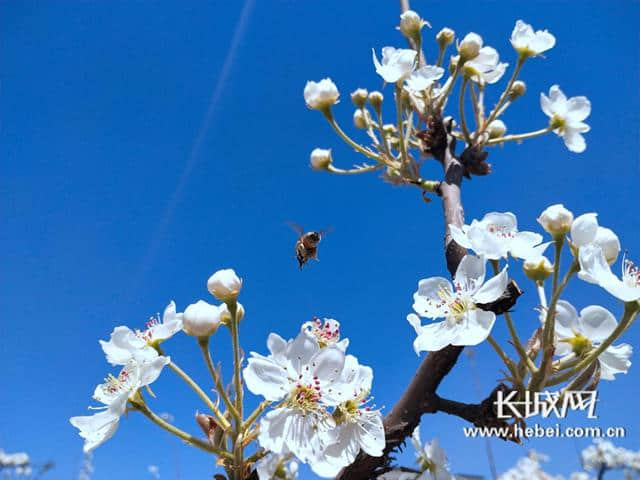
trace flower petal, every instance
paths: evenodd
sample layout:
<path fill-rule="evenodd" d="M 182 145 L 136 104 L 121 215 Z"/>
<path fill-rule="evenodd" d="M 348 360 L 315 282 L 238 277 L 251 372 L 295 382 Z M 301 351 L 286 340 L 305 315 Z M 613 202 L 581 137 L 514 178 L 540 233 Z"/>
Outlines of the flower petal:
<path fill-rule="evenodd" d="M 571 122 L 580 122 L 586 119 L 590 115 L 591 111 L 591 104 L 587 97 L 582 96 L 573 97 L 567 101 L 567 119 Z"/>
<path fill-rule="evenodd" d="M 248 364 L 243 371 L 243 376 L 248 389 L 253 393 L 257 395 L 261 395 L 266 399 L 272 401 L 277 401 L 283 398 L 288 392 L 288 378 L 286 370 L 272 359 L 254 353 L 252 357 L 248 359 Z"/>
<path fill-rule="evenodd" d="M 461 290 L 470 294 L 476 291 L 480 285 L 484 282 L 485 274 L 485 260 L 479 257 L 472 255 L 465 255 L 458 265 L 454 279 L 454 283 L 457 290 Z"/>
<path fill-rule="evenodd" d="M 556 313 L 554 326 L 557 337 L 561 339 L 573 338 L 576 333 L 582 333 L 580 327 L 579 316 L 577 311 L 572 304 L 564 300 L 559 300 L 556 305 Z"/>
<path fill-rule="evenodd" d="M 585 308 L 580 312 L 579 326 L 581 333 L 594 342 L 602 342 L 614 331 L 618 324 L 614 316 L 606 309 L 600 306 L 593 305 Z"/>
<path fill-rule="evenodd" d="M 433 323 L 422 326 L 417 316 L 410 314 L 406 318 L 412 325 L 416 331 L 417 336 L 413 343 L 414 350 L 418 356 L 423 351 L 438 351 L 450 344 L 455 335 L 453 331 L 449 326 L 447 321 Z"/>
<path fill-rule="evenodd" d="M 456 334 L 454 338 L 451 342 L 452 345 L 463 346 L 471 346 L 476 345 L 484 341 L 488 337 L 495 322 L 496 317 L 493 312 L 477 309 L 468 312 L 466 318 L 466 322 L 464 326 L 456 329 Z"/>
<path fill-rule="evenodd" d="M 614 380 L 616 373 L 627 373 L 631 365 L 630 359 L 633 349 L 631 345 L 625 343 L 617 346 L 610 346 L 598 357 L 601 368 L 601 378 L 605 380 Z"/>
<path fill-rule="evenodd" d="M 451 297 L 453 294 L 452 284 L 445 278 L 441 277 L 433 277 L 426 279 L 420 280 L 418 284 L 418 289 L 413 296 L 414 300 L 413 309 L 421 316 L 431 318 L 437 318 L 445 316 L 445 311 L 449 309 L 442 297 Z"/>
<path fill-rule="evenodd" d="M 506 265 L 499 274 L 493 277 L 483 284 L 472 296 L 474 302 L 484 304 L 492 302 L 498 299 L 505 291 L 509 280 L 507 272 L 508 265 Z"/>

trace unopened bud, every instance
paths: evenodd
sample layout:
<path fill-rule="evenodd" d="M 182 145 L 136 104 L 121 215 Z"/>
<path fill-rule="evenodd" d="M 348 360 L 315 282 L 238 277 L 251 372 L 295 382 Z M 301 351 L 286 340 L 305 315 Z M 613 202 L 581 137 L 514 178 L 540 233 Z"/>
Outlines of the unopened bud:
<path fill-rule="evenodd" d="M 420 32 L 423 26 L 429 24 L 425 21 L 415 12 L 411 10 L 408 10 L 401 15 L 400 18 L 401 19 L 400 24 L 398 28 L 406 37 L 411 39 L 415 39 L 419 38 Z"/>
<path fill-rule="evenodd" d="M 509 100 L 512 101 L 522 96 L 526 93 L 526 85 L 524 81 L 516 80 L 512 85 L 509 91 Z"/>
<path fill-rule="evenodd" d="M 507 130 L 506 126 L 503 121 L 498 119 L 491 122 L 488 127 L 489 138 L 492 139 L 501 137 L 505 134 Z"/>
<path fill-rule="evenodd" d="M 569 232 L 573 221 L 573 213 L 567 209 L 561 204 L 556 204 L 545 209 L 537 220 L 544 229 L 549 233 L 555 236 L 560 236 Z"/>
<path fill-rule="evenodd" d="M 452 29 L 445 27 L 436 35 L 436 40 L 440 47 L 442 49 L 451 44 L 452 44 L 455 38 L 455 33 Z"/>
<path fill-rule="evenodd" d="M 352 93 L 351 94 L 351 99 L 353 103 L 356 107 L 361 108 L 363 107 L 367 99 L 368 94 L 367 90 L 362 88 L 359 88 Z"/>
<path fill-rule="evenodd" d="M 449 74 L 452 75 L 455 71 L 457 67 L 460 60 L 460 58 L 457 54 L 456 56 L 451 56 L 448 68 L 449 70 Z"/>
<path fill-rule="evenodd" d="M 368 128 L 371 118 L 369 113 L 367 110 L 359 109 L 354 111 L 353 120 L 354 126 L 359 129 L 364 129 Z"/>
<path fill-rule="evenodd" d="M 380 109 L 384 98 L 382 93 L 378 91 L 374 91 L 369 94 L 368 98 L 369 102 L 376 111 Z"/>
<path fill-rule="evenodd" d="M 384 124 L 383 127 L 383 132 L 387 135 L 391 135 L 397 133 L 397 129 L 395 125 L 391 124 Z"/>
<path fill-rule="evenodd" d="M 533 281 L 538 282 L 542 282 L 548 278 L 554 271 L 554 267 L 546 257 L 542 256 L 537 258 L 526 259 L 523 264 L 523 270 L 527 277 Z"/>
<path fill-rule="evenodd" d="M 459 44 L 458 49 L 460 55 L 460 59 L 463 61 L 471 60 L 478 56 L 480 49 L 483 45 L 483 41 L 481 37 L 477 34 L 472 32 L 466 35 L 461 43 Z"/>
<path fill-rule="evenodd" d="M 317 171 L 326 170 L 328 169 L 332 162 L 331 149 L 326 149 L 316 148 L 311 152 L 310 159 L 310 164 L 312 169 Z"/>

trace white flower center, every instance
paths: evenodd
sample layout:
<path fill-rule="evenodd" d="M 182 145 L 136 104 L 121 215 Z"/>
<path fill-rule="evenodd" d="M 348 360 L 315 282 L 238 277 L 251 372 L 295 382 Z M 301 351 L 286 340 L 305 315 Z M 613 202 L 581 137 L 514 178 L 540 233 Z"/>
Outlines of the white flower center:
<path fill-rule="evenodd" d="M 508 227 L 504 225 L 496 224 L 487 224 L 487 231 L 492 234 L 498 237 L 503 238 L 514 238 L 516 233 Z"/>
<path fill-rule="evenodd" d="M 623 280 L 626 285 L 632 287 L 640 288 L 640 268 L 634 264 L 631 260 L 625 259 L 623 263 Z"/>
<path fill-rule="evenodd" d="M 440 305 L 446 305 L 444 312 L 450 325 L 454 325 L 460 323 L 465 317 L 467 312 L 475 309 L 476 307 L 473 301 L 460 289 L 460 285 L 456 283 L 456 292 L 452 295 L 448 290 L 442 289 L 438 291 L 438 297 L 444 302 Z"/>
<path fill-rule="evenodd" d="M 321 348 L 336 343 L 340 338 L 340 327 L 334 322 L 325 320 L 324 324 L 319 318 L 315 317 L 310 325 L 311 327 L 311 332 L 316 338 Z"/>
<path fill-rule="evenodd" d="M 322 396 L 318 378 L 314 376 L 313 381 L 305 384 L 301 377 L 296 383 L 290 394 L 289 398 L 287 402 L 290 407 L 299 409 L 306 412 L 318 410 L 320 401 Z"/>
<path fill-rule="evenodd" d="M 156 316 L 151 316 L 146 323 L 146 328 L 143 330 L 135 330 L 136 337 L 137 336 L 149 344 L 151 344 L 154 340 L 154 332 L 155 328 L 162 323 L 159 314 L 156 314 Z"/>
<path fill-rule="evenodd" d="M 127 370 L 123 369 L 117 376 L 110 374 L 105 378 L 105 382 L 100 387 L 104 394 L 108 397 L 113 398 L 126 391 L 130 391 L 133 383 L 131 376 Z"/>

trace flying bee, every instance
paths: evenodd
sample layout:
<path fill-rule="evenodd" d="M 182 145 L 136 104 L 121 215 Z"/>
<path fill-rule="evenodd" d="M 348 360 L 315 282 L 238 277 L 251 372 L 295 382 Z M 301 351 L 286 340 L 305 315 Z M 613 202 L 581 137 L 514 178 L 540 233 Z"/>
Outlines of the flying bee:
<path fill-rule="evenodd" d="M 303 228 L 296 224 L 289 222 L 289 225 L 298 233 L 299 237 L 295 245 L 295 253 L 300 269 L 311 259 L 318 261 L 318 245 L 322 239 L 323 235 L 329 232 L 331 229 L 325 229 L 321 231 L 313 231 L 305 232 Z"/>

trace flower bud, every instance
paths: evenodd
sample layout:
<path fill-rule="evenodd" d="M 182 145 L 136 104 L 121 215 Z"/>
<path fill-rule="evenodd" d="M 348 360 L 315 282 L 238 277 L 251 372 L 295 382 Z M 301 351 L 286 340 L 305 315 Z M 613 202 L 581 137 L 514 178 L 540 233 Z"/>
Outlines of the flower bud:
<path fill-rule="evenodd" d="M 451 74 L 452 76 L 457 68 L 457 67 L 460 60 L 459 54 L 455 56 L 451 56 L 448 68 L 450 76 Z"/>
<path fill-rule="evenodd" d="M 377 112 L 380 108 L 384 98 L 382 93 L 378 91 L 374 91 L 369 94 L 368 98 L 369 102 Z"/>
<path fill-rule="evenodd" d="M 183 330 L 189 335 L 197 337 L 207 337 L 216 331 L 221 321 L 221 316 L 220 307 L 209 304 L 202 300 L 200 300 L 194 304 L 189 305 L 185 310 L 183 314 Z"/>
<path fill-rule="evenodd" d="M 445 27 L 436 35 L 436 40 L 439 45 L 442 50 L 447 46 L 453 43 L 455 37 L 455 33 L 452 29 Z"/>
<path fill-rule="evenodd" d="M 358 88 L 353 92 L 351 94 L 351 99 L 353 103 L 356 107 L 361 108 L 363 107 L 366 101 L 368 96 L 368 92 L 367 90 L 362 88 Z"/>
<path fill-rule="evenodd" d="M 208 291 L 215 297 L 221 301 L 225 302 L 232 301 L 236 299 L 242 287 L 242 280 L 238 277 L 233 269 L 223 269 L 214 273 L 209 279 L 207 283 Z"/>
<path fill-rule="evenodd" d="M 489 139 L 498 138 L 504 136 L 507 130 L 506 126 L 503 121 L 498 119 L 491 122 L 488 127 Z"/>
<path fill-rule="evenodd" d="M 339 92 L 336 86 L 329 77 L 318 82 L 308 81 L 304 89 L 304 98 L 307 105 L 310 109 L 326 110 L 338 102 Z"/>
<path fill-rule="evenodd" d="M 523 268 L 524 272 L 529 279 L 536 282 L 542 282 L 548 278 L 553 272 L 554 268 L 550 261 L 545 256 L 541 256 L 536 258 L 526 259 L 523 263 Z"/>
<path fill-rule="evenodd" d="M 620 242 L 616 234 L 611 229 L 603 227 L 598 227 L 595 236 L 594 243 L 600 246 L 607 262 L 612 265 L 616 261 L 621 249 Z"/>
<path fill-rule="evenodd" d="M 555 204 L 544 210 L 538 219 L 537 219 L 541 226 L 549 233 L 555 236 L 563 235 L 570 231 L 573 220 L 573 213 L 567 209 L 561 204 Z"/>
<path fill-rule="evenodd" d="M 481 46 L 482 48 L 483 41 L 481 37 L 477 34 L 472 32 L 466 35 L 461 43 L 459 44 L 458 49 L 460 55 L 460 59 L 464 62 L 465 61 L 471 60 L 478 56 Z"/>
<path fill-rule="evenodd" d="M 310 159 L 310 164 L 312 169 L 319 171 L 328 169 L 332 162 L 331 149 L 326 149 L 316 148 L 311 152 Z"/>
<path fill-rule="evenodd" d="M 397 133 L 397 129 L 395 125 L 391 124 L 384 124 L 383 127 L 383 132 L 387 135 L 392 135 L 396 133 Z"/>
<path fill-rule="evenodd" d="M 571 229 L 571 242 L 578 248 L 593 242 L 595 238 L 598 228 L 597 213 L 588 213 L 579 216 L 572 222 Z"/>
<path fill-rule="evenodd" d="M 226 304 L 222 304 L 220 307 L 221 323 L 227 326 L 230 325 L 232 318 L 228 308 Z M 236 317 L 238 324 L 244 318 L 245 312 L 244 308 L 242 304 L 238 302 L 236 305 Z"/>
<path fill-rule="evenodd" d="M 420 32 L 423 26 L 429 24 L 422 19 L 420 17 L 417 13 L 411 10 L 406 10 L 400 17 L 401 20 L 398 28 L 405 36 L 410 39 L 414 39 L 419 38 Z"/>
<path fill-rule="evenodd" d="M 371 119 L 368 110 L 359 109 L 354 111 L 353 118 L 353 122 L 355 127 L 359 129 L 364 129 L 368 128 L 368 124 Z"/>
<path fill-rule="evenodd" d="M 525 82 L 520 80 L 516 80 L 512 85 L 509 91 L 509 100 L 512 101 L 522 96 L 526 93 L 526 86 Z"/>

